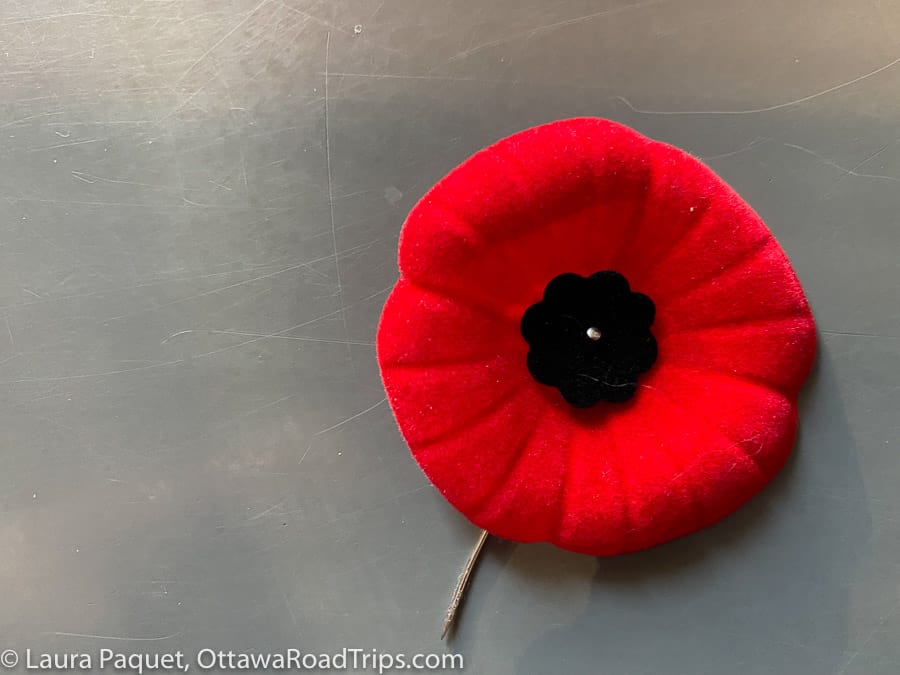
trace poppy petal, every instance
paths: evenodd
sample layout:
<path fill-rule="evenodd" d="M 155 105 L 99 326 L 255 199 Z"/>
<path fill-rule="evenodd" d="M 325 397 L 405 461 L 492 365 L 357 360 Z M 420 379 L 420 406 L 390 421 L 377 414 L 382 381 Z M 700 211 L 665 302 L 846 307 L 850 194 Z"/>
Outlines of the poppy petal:
<path fill-rule="evenodd" d="M 783 252 L 773 238 L 754 259 L 754 264 L 747 266 L 738 265 L 724 271 L 712 281 L 705 283 L 674 299 L 664 307 L 667 330 L 677 332 L 689 329 L 729 324 L 742 324 L 771 318 L 810 317 L 809 310 L 804 293 Z"/>
<path fill-rule="evenodd" d="M 467 303 L 416 286 L 402 278 L 388 297 L 382 315 L 378 331 L 378 358 L 382 368 L 398 365 L 484 362 L 501 352 L 522 350 L 523 356 L 527 347 L 520 338 L 517 324 Z"/>
<path fill-rule="evenodd" d="M 728 442 L 729 450 L 734 456 L 742 456 L 754 462 L 768 480 L 781 468 L 791 449 L 797 422 L 796 402 L 792 396 L 784 394 L 757 382 L 728 375 L 693 370 L 667 364 L 660 368 L 649 385 L 669 396 L 684 417 L 695 420 L 699 414 L 708 416 L 707 427 L 717 430 Z M 685 387 L 689 388 L 691 396 L 684 396 Z"/>
<path fill-rule="evenodd" d="M 503 493 L 510 472 L 514 470 L 521 457 L 529 452 L 532 435 L 542 413 L 541 406 L 532 391 L 514 393 L 494 408 L 483 412 L 467 423 L 458 426 L 444 436 L 423 442 L 417 439 L 409 441 L 412 453 L 428 477 L 454 506 L 474 518 L 483 503 Z M 497 429 L 503 429 L 507 432 L 498 436 Z M 431 419 L 437 419 L 438 415 L 430 415 Z"/>
<path fill-rule="evenodd" d="M 520 450 L 514 464 L 507 469 L 506 477 L 488 501 L 471 515 L 473 520 L 479 526 L 505 538 L 521 541 L 546 541 L 553 538 L 559 523 L 563 492 L 562 488 L 568 463 L 567 449 L 574 429 L 566 413 L 554 406 L 543 405 L 544 409 L 539 416 L 525 446 Z"/>
<path fill-rule="evenodd" d="M 652 296 L 657 307 L 662 307 L 672 300 L 683 295 L 696 286 L 713 281 L 724 272 L 736 266 L 752 267 L 762 248 L 773 245 L 777 247 L 769 231 L 755 213 L 729 190 L 723 195 L 714 201 L 688 231 L 651 267 L 646 269 L 645 275 L 636 281 L 641 283 L 641 288 Z"/>
<path fill-rule="evenodd" d="M 601 434 L 592 429 L 581 434 L 580 441 L 573 449 L 572 473 L 567 486 L 567 507 L 556 543 L 564 548 L 601 555 L 610 555 L 638 550 L 686 534 L 716 521 L 736 508 L 764 485 L 767 479 L 755 462 L 735 450 L 733 442 L 713 426 L 701 425 L 680 406 L 676 398 L 648 383 L 644 386 L 638 404 L 610 417 Z M 648 426 L 647 419 L 654 419 L 656 424 Z"/>
<path fill-rule="evenodd" d="M 399 257 L 401 273 L 418 284 L 517 319 L 528 306 L 540 299 L 548 280 L 569 271 L 585 276 L 610 267 L 619 248 L 630 238 L 634 219 L 640 219 L 650 179 L 650 153 L 642 151 L 647 139 L 620 125 L 584 119 L 576 130 L 564 125 L 548 125 L 546 133 L 524 134 L 505 140 L 473 156 L 427 193 L 409 216 L 401 234 Z M 543 157 L 535 166 L 512 157 Z M 566 248 L 547 243 L 566 241 Z"/>
<path fill-rule="evenodd" d="M 803 315 L 798 317 L 776 318 L 666 333 L 658 335 L 659 349 L 665 356 L 666 363 L 708 372 L 726 374 L 757 381 L 787 395 L 795 396 L 812 367 L 815 351 L 807 346 L 815 342 L 815 326 L 810 316 Z"/>

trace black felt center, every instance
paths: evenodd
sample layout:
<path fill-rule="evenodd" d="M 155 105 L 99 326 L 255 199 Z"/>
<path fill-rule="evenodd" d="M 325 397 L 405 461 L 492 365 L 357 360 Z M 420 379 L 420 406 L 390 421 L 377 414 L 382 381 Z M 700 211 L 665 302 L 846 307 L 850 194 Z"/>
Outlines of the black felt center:
<path fill-rule="evenodd" d="M 530 307 L 523 315 L 520 326 L 522 335 L 529 344 L 527 366 L 534 379 L 540 383 L 558 388 L 566 402 L 580 408 L 589 407 L 601 401 L 622 402 L 629 400 L 637 392 L 637 377 L 651 368 L 657 357 L 657 343 L 650 330 L 655 314 L 655 305 L 648 296 L 632 291 L 625 277 L 614 271 L 600 271 L 586 278 L 574 273 L 562 274 L 551 280 L 544 291 L 543 299 Z"/>

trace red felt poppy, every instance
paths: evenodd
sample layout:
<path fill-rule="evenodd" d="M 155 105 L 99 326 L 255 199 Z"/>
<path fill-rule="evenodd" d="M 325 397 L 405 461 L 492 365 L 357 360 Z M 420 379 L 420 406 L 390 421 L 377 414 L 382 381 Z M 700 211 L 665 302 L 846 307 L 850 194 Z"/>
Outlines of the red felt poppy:
<path fill-rule="evenodd" d="M 798 391 L 810 371 L 815 351 L 814 319 L 788 259 L 757 214 L 709 168 L 684 152 L 607 120 L 583 118 L 550 123 L 513 135 L 474 155 L 433 187 L 413 209 L 401 231 L 399 251 L 400 278 L 387 301 L 378 330 L 377 349 L 385 388 L 401 431 L 426 475 L 453 505 L 478 526 L 498 536 L 523 542 L 548 541 L 565 549 L 597 555 L 619 554 L 652 546 L 710 525 L 740 507 L 779 471 L 790 451 L 796 430 Z"/>

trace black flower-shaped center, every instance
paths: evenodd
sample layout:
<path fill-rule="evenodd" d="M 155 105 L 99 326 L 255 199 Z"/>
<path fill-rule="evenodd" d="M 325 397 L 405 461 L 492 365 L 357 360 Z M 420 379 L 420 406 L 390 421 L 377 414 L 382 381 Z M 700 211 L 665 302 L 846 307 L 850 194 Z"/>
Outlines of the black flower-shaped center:
<path fill-rule="evenodd" d="M 655 305 L 646 295 L 632 291 L 626 278 L 615 271 L 600 271 L 586 278 L 574 273 L 561 274 L 550 281 L 544 292 L 543 299 L 529 308 L 521 319 L 521 333 L 530 346 L 526 364 L 533 378 L 540 383 L 558 388 L 566 401 L 576 407 L 587 408 L 601 401 L 622 402 L 629 400 L 636 392 L 638 375 L 650 369 L 657 357 L 657 343 L 650 330 L 655 314 Z"/>

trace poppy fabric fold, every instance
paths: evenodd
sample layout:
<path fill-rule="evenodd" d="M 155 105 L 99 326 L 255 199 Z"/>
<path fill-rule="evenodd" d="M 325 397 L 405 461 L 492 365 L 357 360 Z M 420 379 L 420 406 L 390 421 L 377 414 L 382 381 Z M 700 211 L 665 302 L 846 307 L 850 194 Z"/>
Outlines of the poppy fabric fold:
<path fill-rule="evenodd" d="M 785 255 L 757 214 L 704 164 L 684 152 L 608 120 L 581 118 L 550 123 L 513 135 L 474 155 L 433 187 L 411 211 L 401 231 L 399 250 L 400 278 L 385 304 L 378 331 L 377 352 L 385 388 L 400 430 L 427 477 L 470 521 L 498 536 L 524 542 L 547 541 L 570 550 L 597 555 L 619 554 L 656 545 L 712 524 L 740 507 L 780 470 L 792 447 L 797 424 L 797 395 L 811 368 L 816 346 L 814 321 L 800 284 Z"/>

